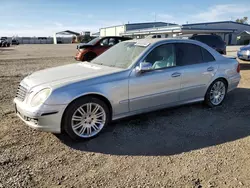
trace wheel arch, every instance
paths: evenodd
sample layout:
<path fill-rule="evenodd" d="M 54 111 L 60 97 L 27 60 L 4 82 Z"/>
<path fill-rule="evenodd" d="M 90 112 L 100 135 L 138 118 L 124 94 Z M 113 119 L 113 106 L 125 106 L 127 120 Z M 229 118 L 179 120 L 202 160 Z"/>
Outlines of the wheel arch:
<path fill-rule="evenodd" d="M 211 80 L 211 82 L 207 85 L 206 92 L 210 86 L 214 81 L 219 80 L 219 79 L 224 80 L 227 85 L 226 85 L 228 89 L 229 83 L 228 79 L 224 76 L 220 75 L 218 75 L 215 79 Z"/>
<path fill-rule="evenodd" d="M 63 113 L 61 120 L 61 132 L 65 131 L 62 129 L 64 129 L 62 125 L 63 125 L 63 121 L 64 121 L 65 114 L 69 106 L 74 102 L 82 98 L 87 97 L 92 97 L 97 98 L 101 100 L 107 105 L 109 110 L 110 110 L 110 117 L 111 115 L 110 119 L 112 120 L 113 108 L 109 99 L 105 96 L 99 93 L 86 93 L 88 94 L 84 94 L 80 96 L 75 97 L 74 99 L 70 101 L 64 110 Z"/>
<path fill-rule="evenodd" d="M 229 84 L 228 80 L 226 80 L 228 79 L 222 76 L 220 76 L 218 77 L 214 80 L 213 81 L 213 82 L 210 83 L 210 85 L 215 81 L 218 80 L 224 80 L 226 84 L 226 85 L 228 89 Z"/>
<path fill-rule="evenodd" d="M 95 51 L 90 50 L 84 54 L 83 57 L 84 62 L 86 60 L 86 56 L 92 55 L 96 57 L 97 57 L 97 53 L 93 52 Z"/>
<path fill-rule="evenodd" d="M 214 79 L 207 85 L 204 96 L 205 96 L 208 90 L 211 85 L 211 84 L 217 80 L 224 80 L 226 84 L 227 89 L 228 89 L 229 83 L 227 79 L 226 78 L 222 76 L 219 76 Z"/>

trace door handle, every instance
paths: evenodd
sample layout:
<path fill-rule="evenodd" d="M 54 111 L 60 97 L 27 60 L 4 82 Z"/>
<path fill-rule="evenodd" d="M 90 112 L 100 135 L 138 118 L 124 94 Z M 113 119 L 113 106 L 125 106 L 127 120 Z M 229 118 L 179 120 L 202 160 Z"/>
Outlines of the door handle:
<path fill-rule="evenodd" d="M 212 72 L 210 71 L 214 71 L 214 67 L 210 67 L 206 69 L 208 70 L 206 71 Z"/>
<path fill-rule="evenodd" d="M 178 77 L 181 76 L 181 73 L 177 72 L 174 73 L 170 76 L 174 77 Z"/>

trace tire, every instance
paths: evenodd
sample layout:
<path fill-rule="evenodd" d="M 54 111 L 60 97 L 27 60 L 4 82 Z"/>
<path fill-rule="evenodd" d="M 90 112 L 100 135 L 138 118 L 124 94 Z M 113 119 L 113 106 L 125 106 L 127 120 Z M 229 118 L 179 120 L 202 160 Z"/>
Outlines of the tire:
<path fill-rule="evenodd" d="M 90 62 L 92 60 L 96 57 L 98 56 L 94 53 L 92 52 L 90 52 L 84 55 L 84 61 Z"/>
<path fill-rule="evenodd" d="M 63 116 L 62 123 L 62 128 L 69 136 L 71 138 L 74 140 L 86 140 L 91 139 L 99 135 L 105 128 L 109 123 L 111 119 L 110 112 L 110 111 L 106 103 L 99 99 L 94 97 L 84 97 L 79 99 L 78 99 L 71 103 L 67 108 Z M 98 106 L 99 108 L 100 109 L 96 111 L 95 115 L 91 115 L 87 113 L 88 109 L 88 105 L 93 113 Z M 103 112 L 104 116 L 100 117 L 96 116 L 102 114 Z M 79 120 L 79 118 L 80 117 L 83 119 Z M 78 109 L 83 109 L 83 111 L 81 110 Z M 72 127 L 74 126 L 75 128 Z M 90 133 L 92 134 L 87 134 Z"/>
<path fill-rule="evenodd" d="M 205 99 L 204 101 L 206 105 L 212 108 L 213 107 L 215 107 L 221 105 L 224 101 L 226 97 L 227 93 L 227 89 L 228 87 L 227 82 L 223 79 L 217 79 L 210 85 L 205 95 Z M 223 88 L 225 89 L 219 89 L 217 92 L 216 89 L 214 89 L 218 87 L 219 88 L 225 87 Z M 213 92 L 216 91 L 216 93 Z M 218 99 L 217 97 L 218 95 Z"/>

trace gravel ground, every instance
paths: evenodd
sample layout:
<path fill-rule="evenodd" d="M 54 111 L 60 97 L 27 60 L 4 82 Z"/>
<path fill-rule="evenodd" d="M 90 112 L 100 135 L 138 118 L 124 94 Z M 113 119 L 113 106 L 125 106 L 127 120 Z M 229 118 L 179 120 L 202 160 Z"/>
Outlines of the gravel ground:
<path fill-rule="evenodd" d="M 1 128 L 0 135 L 0 187 L 109 187 L 198 187 L 250 187 L 249 169 L 250 159 L 250 122 L 249 118 L 250 108 L 250 63 L 241 62 L 241 70 L 242 79 L 238 89 L 230 93 L 222 106 L 213 109 L 209 109 L 200 104 L 189 105 L 150 113 L 129 118 L 112 123 L 105 132 L 98 137 L 89 141 L 74 143 L 66 136 L 36 131 L 28 127 L 15 116 L 12 105 L 12 101 L 18 84 L 22 78 L 31 72 L 41 69 L 74 62 L 72 58 L 75 52 L 75 45 L 22 45 L 7 49 L 0 49 L 0 124 Z"/>

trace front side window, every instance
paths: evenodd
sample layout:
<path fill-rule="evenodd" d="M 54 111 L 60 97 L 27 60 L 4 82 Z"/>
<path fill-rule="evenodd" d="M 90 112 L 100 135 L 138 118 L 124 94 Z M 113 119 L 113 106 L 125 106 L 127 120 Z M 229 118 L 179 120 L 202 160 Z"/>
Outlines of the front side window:
<path fill-rule="evenodd" d="M 171 67 L 176 66 L 175 55 L 174 45 L 172 44 L 165 44 L 167 45 L 162 45 L 158 47 L 157 47 L 151 51 L 145 59 L 144 62 L 150 63 L 152 65 L 152 69 L 157 69 Z"/>
<path fill-rule="evenodd" d="M 102 40 L 101 39 L 100 44 L 102 46 L 108 46 L 109 44 L 109 40 L 110 39 L 106 38 Z"/>
<path fill-rule="evenodd" d="M 110 38 L 109 40 L 109 44 L 107 45 L 112 46 L 118 43 L 118 40 L 115 38 Z"/>
<path fill-rule="evenodd" d="M 176 46 L 176 61 L 178 66 L 182 66 L 195 64 L 202 63 L 203 61 L 201 49 L 199 46 L 193 44 L 183 43 L 177 43 Z"/>

